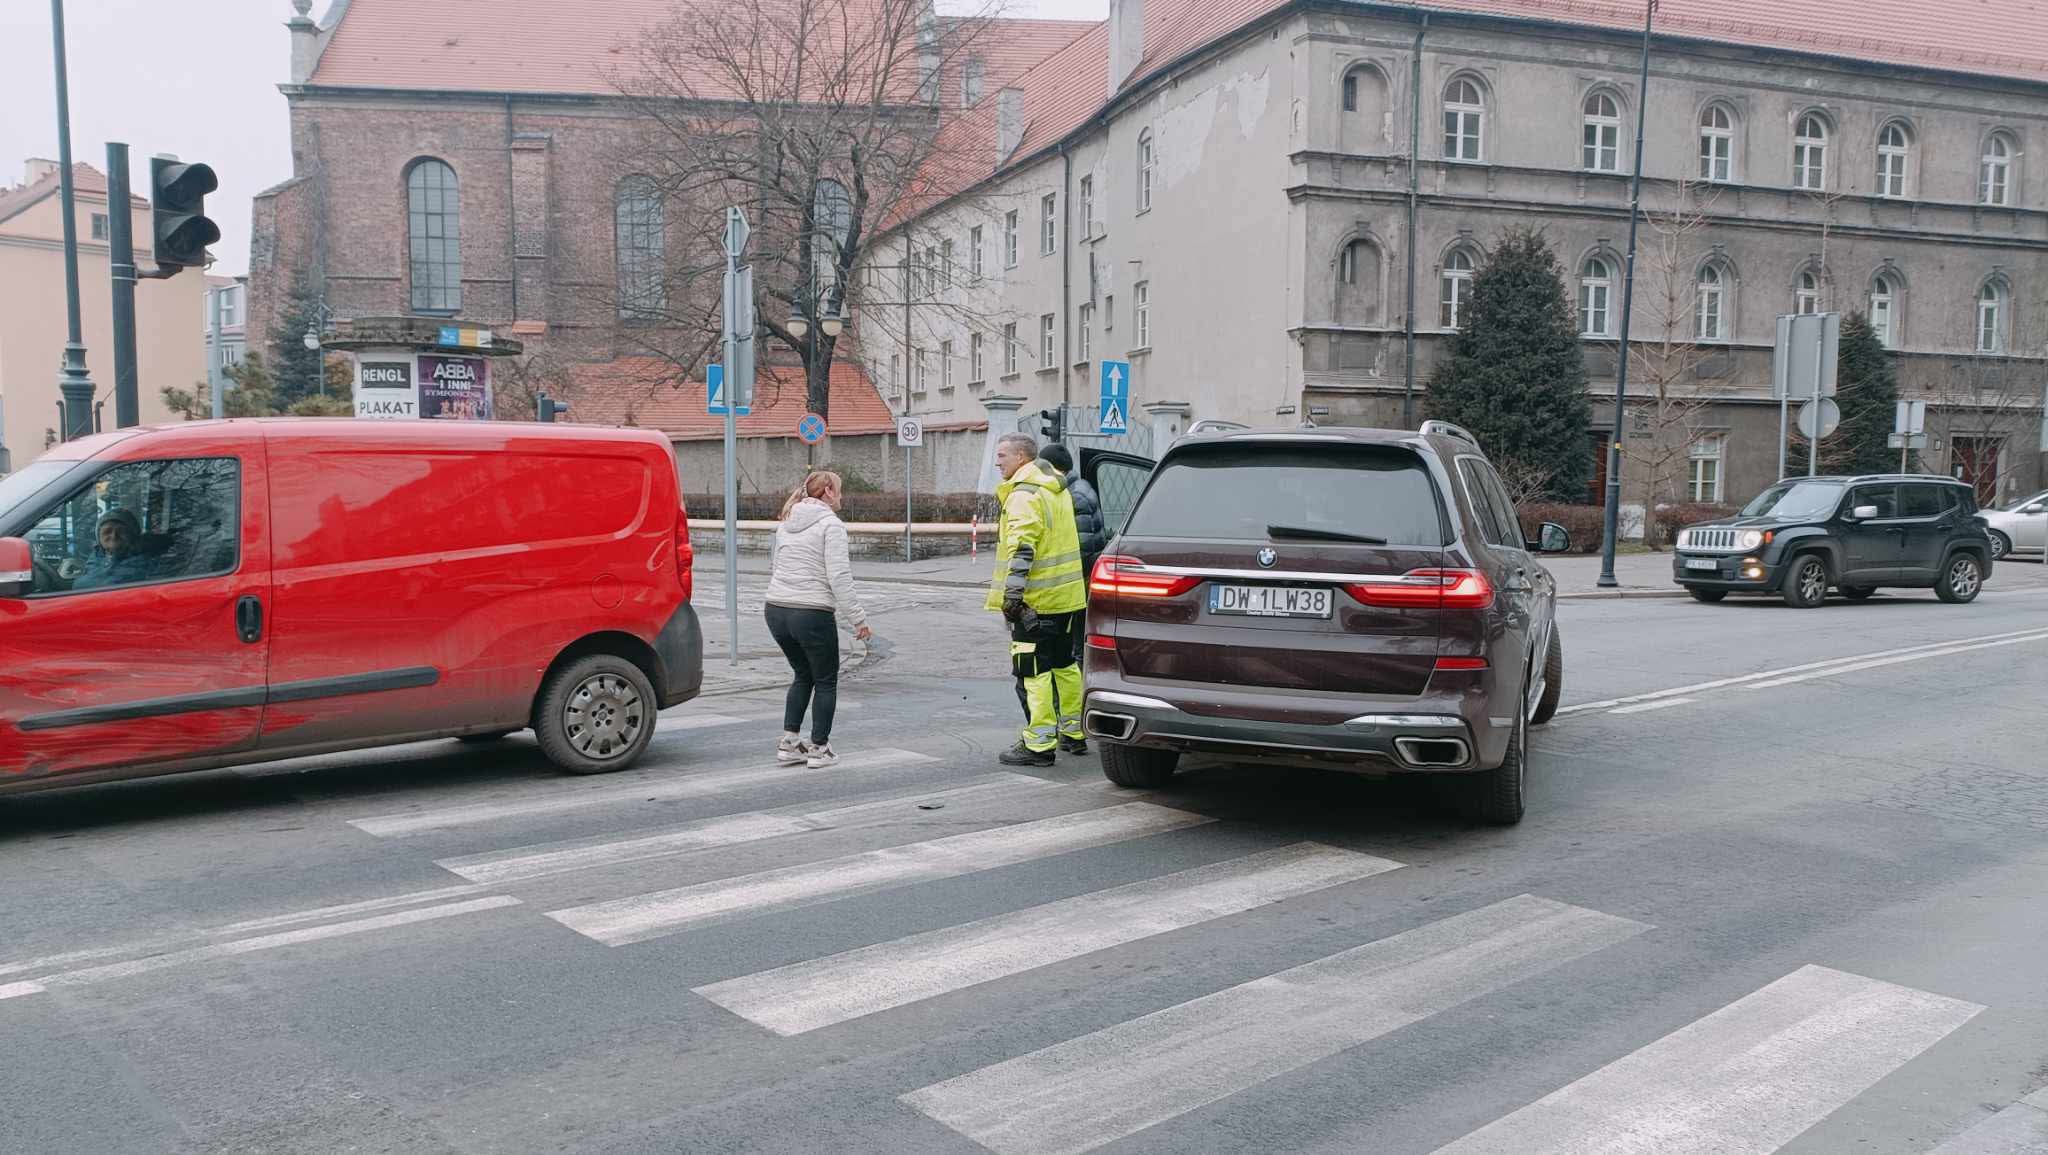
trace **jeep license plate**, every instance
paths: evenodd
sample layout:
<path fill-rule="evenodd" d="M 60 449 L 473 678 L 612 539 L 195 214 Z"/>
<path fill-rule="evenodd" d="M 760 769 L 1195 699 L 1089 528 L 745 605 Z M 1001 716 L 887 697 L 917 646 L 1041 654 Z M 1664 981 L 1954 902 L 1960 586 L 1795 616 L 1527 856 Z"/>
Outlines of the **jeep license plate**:
<path fill-rule="evenodd" d="M 1702 558 L 1687 558 L 1685 562 L 1685 568 L 1689 570 L 1700 570 L 1713 571 L 1719 569 L 1719 563 L 1716 559 Z"/>
<path fill-rule="evenodd" d="M 1212 614 L 1326 619 L 1331 616 L 1333 603 L 1332 591 L 1328 588 L 1300 588 L 1215 584 L 1210 587 L 1209 609 Z"/>

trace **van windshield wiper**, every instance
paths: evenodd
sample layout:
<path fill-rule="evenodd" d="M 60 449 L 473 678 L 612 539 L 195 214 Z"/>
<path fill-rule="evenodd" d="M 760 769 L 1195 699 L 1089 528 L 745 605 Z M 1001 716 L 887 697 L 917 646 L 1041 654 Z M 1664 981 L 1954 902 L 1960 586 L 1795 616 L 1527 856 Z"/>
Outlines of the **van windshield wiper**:
<path fill-rule="evenodd" d="M 1285 538 L 1347 542 L 1374 545 L 1388 545 L 1384 538 L 1335 530 L 1269 524 L 1266 528 L 1270 537 L 1277 539 Z"/>

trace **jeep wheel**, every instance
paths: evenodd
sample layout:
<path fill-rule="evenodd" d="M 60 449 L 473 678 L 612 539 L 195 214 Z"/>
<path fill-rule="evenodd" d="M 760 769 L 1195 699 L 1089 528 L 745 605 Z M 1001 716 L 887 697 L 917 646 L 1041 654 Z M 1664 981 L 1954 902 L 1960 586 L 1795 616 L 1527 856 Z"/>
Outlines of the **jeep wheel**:
<path fill-rule="evenodd" d="M 1982 565 L 1974 555 L 1965 553 L 1952 556 L 1946 565 L 1936 587 L 1936 593 L 1941 601 L 1951 603 L 1967 603 L 1973 601 L 1982 590 Z"/>
<path fill-rule="evenodd" d="M 1102 769 L 1107 780 L 1121 787 L 1145 789 L 1163 786 L 1171 779 L 1176 770 L 1179 756 L 1173 751 L 1126 745 L 1103 741 L 1100 745 Z"/>
<path fill-rule="evenodd" d="M 559 768 L 573 774 L 597 774 L 625 769 L 638 759 L 651 741 L 656 723 L 655 693 L 645 673 L 631 661 L 615 655 L 595 653 L 556 671 L 544 684 L 535 711 L 535 731 L 544 754 Z"/>
<path fill-rule="evenodd" d="M 1530 721 L 1532 725 L 1540 726 L 1549 722 L 1554 716 L 1560 702 L 1564 670 L 1561 635 L 1554 623 L 1544 665 L 1545 687 Z"/>
<path fill-rule="evenodd" d="M 1838 588 L 1838 592 L 1845 598 L 1854 601 L 1863 601 L 1871 597 L 1877 592 L 1875 586 L 1843 586 Z"/>
<path fill-rule="evenodd" d="M 1728 594 L 1725 590 L 1696 587 L 1689 587 L 1688 592 L 1693 599 L 1699 602 L 1707 604 L 1715 604 L 1724 600 Z"/>
<path fill-rule="evenodd" d="M 1989 532 L 1990 546 L 1990 556 L 1994 562 L 2001 560 L 2009 554 L 2012 548 L 2010 539 L 2003 533 L 1995 530 Z"/>
<path fill-rule="evenodd" d="M 1807 609 L 1820 606 L 1825 599 L 1828 583 L 1826 562 L 1819 555 L 1808 553 L 1796 558 L 1785 576 L 1782 595 L 1786 604 L 1795 608 Z"/>
<path fill-rule="evenodd" d="M 1527 739 L 1527 718 L 1519 712 L 1503 763 L 1493 769 L 1456 775 L 1454 785 L 1462 789 L 1460 811 L 1468 820 L 1490 825 L 1515 825 L 1523 818 L 1525 810 L 1524 788 Z"/>

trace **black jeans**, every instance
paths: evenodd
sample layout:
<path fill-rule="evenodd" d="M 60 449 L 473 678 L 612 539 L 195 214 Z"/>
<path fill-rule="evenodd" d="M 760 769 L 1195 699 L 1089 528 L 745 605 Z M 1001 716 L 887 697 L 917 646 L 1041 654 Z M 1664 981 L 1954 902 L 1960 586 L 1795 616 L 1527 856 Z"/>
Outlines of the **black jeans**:
<path fill-rule="evenodd" d="M 767 627 L 793 669 L 794 677 L 786 698 L 783 729 L 792 733 L 801 730 L 807 707 L 813 707 L 811 741 L 818 745 L 828 744 L 836 708 L 839 641 L 835 615 L 829 610 L 768 605 L 764 608 Z"/>

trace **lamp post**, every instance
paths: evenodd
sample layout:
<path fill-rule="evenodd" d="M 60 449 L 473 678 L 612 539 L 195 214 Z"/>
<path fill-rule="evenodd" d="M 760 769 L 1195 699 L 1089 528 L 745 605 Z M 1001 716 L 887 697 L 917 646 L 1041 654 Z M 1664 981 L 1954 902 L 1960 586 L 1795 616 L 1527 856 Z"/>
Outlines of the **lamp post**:
<path fill-rule="evenodd" d="M 1614 412 L 1612 439 L 1609 448 L 1603 526 L 1602 567 L 1596 583 L 1601 588 L 1616 588 L 1615 563 L 1621 483 L 1622 451 L 1628 371 L 1634 273 L 1637 245 L 1651 31 L 1656 0 L 1647 0 L 1637 101 L 1638 115 L 1634 164 L 1631 176 L 1631 199 Z M 1646 509 L 1646 519 L 1655 512 Z"/>
<path fill-rule="evenodd" d="M 323 301 L 314 301 L 312 315 L 302 339 L 302 345 L 307 351 L 317 353 L 323 348 L 325 334 L 331 326 L 332 312 Z M 319 394 L 323 399 L 326 395 L 325 388 L 326 370 L 324 357 L 316 367 Z"/>
<path fill-rule="evenodd" d="M 86 352 L 82 339 L 73 174 L 68 111 L 68 85 L 63 0 L 51 0 L 54 66 L 58 127 L 60 190 L 68 331 L 59 382 L 60 394 L 63 399 L 63 439 L 70 440 L 91 434 L 93 427 L 91 408 L 95 390 L 86 366 Z"/>

